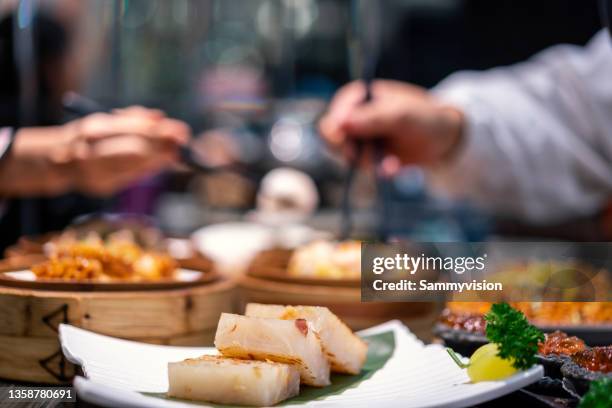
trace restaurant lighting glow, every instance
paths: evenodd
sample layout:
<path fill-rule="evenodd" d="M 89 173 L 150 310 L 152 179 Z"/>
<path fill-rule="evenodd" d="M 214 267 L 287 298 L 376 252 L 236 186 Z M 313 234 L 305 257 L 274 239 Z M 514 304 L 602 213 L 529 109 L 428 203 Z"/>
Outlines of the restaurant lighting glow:
<path fill-rule="evenodd" d="M 281 119 L 273 126 L 270 135 L 270 149 L 275 158 L 284 162 L 289 162 L 295 160 L 301 155 L 303 148 L 303 130 L 301 125 L 298 121 L 291 119 Z"/>
<path fill-rule="evenodd" d="M 284 27 L 293 31 L 297 37 L 302 37 L 310 32 L 319 15 L 317 3 L 313 0 L 285 0 L 281 2 L 271 1 L 264 2 L 259 8 L 256 15 L 257 30 L 263 36 L 267 38 L 272 38 L 277 34 L 275 22 L 278 21 L 278 14 L 280 12 L 281 23 Z"/>

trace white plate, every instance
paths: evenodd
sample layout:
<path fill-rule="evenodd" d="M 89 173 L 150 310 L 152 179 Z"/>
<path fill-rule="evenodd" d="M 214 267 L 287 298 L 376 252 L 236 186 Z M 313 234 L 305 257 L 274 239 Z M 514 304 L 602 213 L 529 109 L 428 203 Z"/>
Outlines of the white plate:
<path fill-rule="evenodd" d="M 176 274 L 175 280 L 183 282 L 194 282 L 199 280 L 202 276 L 202 272 L 193 270 L 179 269 Z M 4 275 L 11 278 L 16 280 L 27 281 L 36 281 L 37 279 L 36 275 L 30 270 L 22 270 L 18 271 L 5 272 Z"/>
<path fill-rule="evenodd" d="M 223 274 L 230 275 L 242 273 L 247 267 L 253 257 L 260 251 L 275 246 L 275 239 L 272 229 L 255 223 L 240 222 L 209 225 L 198 230 L 191 235 L 191 239 L 194 246 L 200 253 L 211 258 Z"/>
<path fill-rule="evenodd" d="M 213 281 L 218 278 L 218 275 L 212 272 L 204 272 L 195 270 L 183 269 L 178 269 L 175 276 L 171 278 L 166 278 L 153 281 L 142 281 L 138 282 L 130 281 L 86 281 L 39 278 L 30 270 L 24 270 L 5 272 L 0 273 L 0 285 L 5 286 L 33 289 L 68 291 L 137 291 L 182 288 L 207 283 Z"/>
<path fill-rule="evenodd" d="M 464 370 L 457 367 L 440 345 L 423 345 L 401 322 L 392 321 L 363 331 L 359 333 L 367 335 L 393 331 L 396 343 L 395 352 L 382 369 L 356 387 L 348 389 L 341 394 L 294 406 L 409 407 L 466 407 L 494 399 L 519 389 L 540 379 L 543 375 L 542 366 L 536 366 L 502 381 L 471 384 Z M 193 407 L 202 405 L 175 401 L 146 396 L 141 392 L 162 393 L 167 391 L 167 363 L 201 355 L 217 353 L 214 348 L 200 348 L 151 345 L 113 338 L 97 334 L 62 323 L 59 331 L 63 352 L 71 362 L 81 365 L 87 378 L 77 377 L 74 384 L 78 394 L 85 401 L 109 407 Z"/>
<path fill-rule="evenodd" d="M 190 236 L 194 246 L 200 253 L 211 258 L 223 273 L 229 275 L 239 274 L 245 272 L 253 257 L 261 251 L 275 247 L 292 248 L 302 245 L 315 239 L 331 239 L 330 233 L 313 229 L 307 226 L 298 224 L 284 226 L 275 228 L 254 222 L 230 222 L 210 225 L 197 230 Z"/>

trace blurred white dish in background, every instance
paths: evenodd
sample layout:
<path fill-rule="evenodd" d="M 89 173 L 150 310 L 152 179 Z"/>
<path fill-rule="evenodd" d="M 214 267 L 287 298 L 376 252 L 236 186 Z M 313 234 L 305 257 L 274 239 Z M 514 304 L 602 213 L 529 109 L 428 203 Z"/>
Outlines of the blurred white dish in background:
<path fill-rule="evenodd" d="M 185 239 L 171 238 L 167 238 L 165 241 L 167 246 L 167 250 L 170 255 L 175 259 L 186 259 L 194 256 L 194 250 L 193 246 L 189 240 Z"/>
<path fill-rule="evenodd" d="M 204 227 L 192 233 L 192 241 L 196 249 L 202 254 L 211 258 L 219 272 L 226 275 L 232 275 L 243 272 L 247 268 L 250 261 L 256 254 L 262 250 L 273 247 L 275 242 L 273 231 L 268 227 L 254 223 L 241 222 L 216 224 Z"/>
<path fill-rule="evenodd" d="M 252 222 L 235 222 L 210 225 L 202 228 L 194 232 L 191 237 L 194 247 L 201 253 L 211 258 L 215 263 L 217 270 L 221 273 L 227 275 L 233 275 L 245 272 L 253 257 L 260 251 L 276 247 L 294 248 L 317 239 L 329 238 L 330 234 L 326 232 L 315 230 L 307 226 L 298 224 L 286 225 L 275 228 Z"/>
<path fill-rule="evenodd" d="M 257 195 L 257 210 L 254 216 L 259 221 L 273 224 L 302 221 L 314 213 L 319 205 L 319 195 L 315 184 L 311 177 L 305 173 L 291 168 L 276 168 L 268 173 L 262 180 Z"/>
<path fill-rule="evenodd" d="M 276 240 L 276 245 L 279 247 L 291 249 L 304 245 L 316 240 L 333 240 L 333 234 L 327 231 L 317 230 L 302 224 L 287 224 L 274 229 Z"/>
<path fill-rule="evenodd" d="M 201 279 L 203 272 L 199 271 L 180 268 L 176 270 L 176 275 L 171 279 L 176 282 L 195 282 Z M 16 271 L 3 272 L 3 276 L 17 281 L 30 282 L 35 282 L 39 279 L 33 271 L 29 270 L 20 270 Z M 66 279 L 67 280 L 57 279 L 48 279 L 42 278 L 46 285 L 51 285 L 67 283 L 72 283 L 75 285 L 82 285 L 91 287 L 93 285 L 97 285 L 101 288 L 108 284 L 114 282 L 102 281 L 98 282 L 86 281 L 78 281 Z M 140 284 L 137 282 L 125 282 L 123 283 L 131 285 Z"/>
<path fill-rule="evenodd" d="M 330 233 L 314 230 L 307 226 L 299 224 L 311 215 L 317 209 L 319 198 L 315 184 L 308 174 L 289 168 L 278 168 L 269 172 L 262 180 L 257 197 L 257 210 L 246 216 L 251 222 L 242 222 L 218 224 L 201 228 L 192 235 L 192 241 L 196 249 L 213 260 L 221 274 L 232 275 L 245 272 L 253 257 L 260 251 L 275 247 L 293 248 L 317 239 L 330 239 Z"/>

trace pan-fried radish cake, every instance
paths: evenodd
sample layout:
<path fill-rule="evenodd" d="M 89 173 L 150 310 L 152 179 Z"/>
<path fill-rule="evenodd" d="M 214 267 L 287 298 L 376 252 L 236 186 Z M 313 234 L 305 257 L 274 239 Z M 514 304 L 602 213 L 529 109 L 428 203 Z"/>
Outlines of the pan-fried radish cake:
<path fill-rule="evenodd" d="M 219 321 L 215 338 L 215 346 L 223 356 L 259 360 L 268 360 L 295 365 L 298 369 L 302 383 L 313 386 L 322 387 L 330 384 L 330 365 L 323 352 L 319 336 L 305 319 L 285 320 L 242 316 L 223 312 Z"/>
<path fill-rule="evenodd" d="M 326 307 L 310 306 L 293 306 L 269 305 L 250 303 L 246 309 L 245 316 L 272 318 L 291 320 L 300 319 L 306 319 L 319 335 L 325 353 L 331 364 L 331 371 L 350 374 L 358 374 L 366 360 L 368 347 L 366 343 L 352 332 L 339 318 Z"/>
<path fill-rule="evenodd" d="M 265 406 L 271 406 L 299 394 L 300 375 L 297 368 L 291 365 L 273 362 L 244 360 L 219 356 L 212 356 L 206 355 L 201 357 L 168 364 L 169 389 L 168 396 L 172 397 L 223 404 Z"/>

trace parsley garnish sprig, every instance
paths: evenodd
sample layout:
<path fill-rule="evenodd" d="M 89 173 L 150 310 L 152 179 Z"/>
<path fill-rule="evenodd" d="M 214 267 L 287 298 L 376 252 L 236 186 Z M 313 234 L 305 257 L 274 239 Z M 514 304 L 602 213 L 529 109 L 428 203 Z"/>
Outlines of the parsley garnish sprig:
<path fill-rule="evenodd" d="M 534 326 L 529 323 L 523 313 L 513 308 L 506 303 L 499 303 L 493 305 L 485 317 L 487 323 L 486 328 L 486 336 L 488 340 L 498 345 L 499 352 L 498 354 L 500 358 L 511 360 L 514 367 L 521 370 L 529 368 L 536 363 L 536 356 L 538 349 L 538 343 L 544 341 L 544 336 L 542 332 Z"/>
<path fill-rule="evenodd" d="M 579 405 L 579 408 L 607 408 L 612 406 L 612 378 L 602 378 L 591 383 L 588 392 L 582 399 Z"/>

